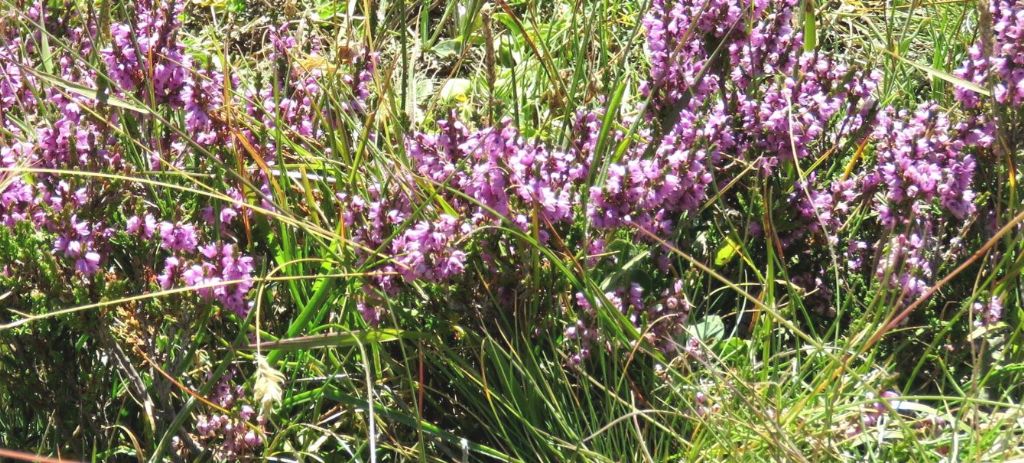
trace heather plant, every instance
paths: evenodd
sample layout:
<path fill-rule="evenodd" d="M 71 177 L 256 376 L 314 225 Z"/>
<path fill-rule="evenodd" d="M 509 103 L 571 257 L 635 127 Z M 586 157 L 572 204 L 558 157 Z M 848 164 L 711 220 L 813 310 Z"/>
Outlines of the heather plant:
<path fill-rule="evenodd" d="M 287 2 L 280 8 L 250 1 L 29 2 L 5 0 L 0 11 L 0 300 L 0 440 L 5 448 L 77 460 L 558 461 L 793 460 L 1005 460 L 1021 456 L 1019 277 L 1022 268 L 1020 182 L 1024 2 L 998 1 L 870 6 L 801 0 L 653 0 L 649 2 Z"/>

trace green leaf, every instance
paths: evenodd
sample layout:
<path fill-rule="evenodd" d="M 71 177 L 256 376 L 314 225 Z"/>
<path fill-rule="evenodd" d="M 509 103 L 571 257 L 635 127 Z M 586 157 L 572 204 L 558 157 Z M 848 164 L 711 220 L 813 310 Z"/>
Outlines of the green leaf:
<path fill-rule="evenodd" d="M 318 16 L 321 20 L 328 20 L 343 12 L 340 7 L 340 3 L 336 4 L 333 2 L 323 2 L 318 4 L 316 8 Z"/>
<path fill-rule="evenodd" d="M 726 237 L 726 242 L 720 247 L 716 253 L 715 262 L 715 266 L 724 266 L 733 260 L 740 250 L 740 247 L 738 243 L 730 237 Z"/>
<path fill-rule="evenodd" d="M 457 39 L 450 39 L 439 42 L 430 49 L 438 58 L 446 59 L 460 53 L 462 46 L 461 40 Z"/>
<path fill-rule="evenodd" d="M 724 337 L 725 329 L 722 319 L 716 315 L 706 316 L 702 321 L 690 325 L 688 329 L 691 335 L 698 338 L 705 344 L 711 345 Z"/>
<path fill-rule="evenodd" d="M 41 41 L 40 52 L 44 69 L 48 73 L 52 74 L 54 72 L 54 68 L 52 56 L 49 45 L 48 37 L 49 35 L 46 31 L 42 31 L 41 36 Z"/>
<path fill-rule="evenodd" d="M 739 359 L 743 359 L 748 349 L 748 345 L 749 341 L 738 337 L 730 337 L 717 344 L 716 349 L 715 349 L 719 356 L 724 361 L 726 361 L 733 357 L 737 357 Z"/>
<path fill-rule="evenodd" d="M 374 410 L 380 415 L 407 426 L 417 428 L 450 444 L 463 446 L 477 453 L 491 457 L 499 461 L 521 461 L 486 445 L 475 443 L 450 432 L 430 422 L 416 418 L 410 414 L 386 407 L 377 403 L 372 403 Z M 366 399 L 346 394 L 332 384 L 322 390 L 325 396 L 342 403 L 352 406 L 362 407 L 366 405 Z"/>
<path fill-rule="evenodd" d="M 519 60 L 516 52 L 512 48 L 511 44 L 503 40 L 498 49 L 498 61 L 500 65 L 506 68 L 513 68 Z"/>
<path fill-rule="evenodd" d="M 454 78 L 447 81 L 441 90 L 440 95 L 440 99 L 445 102 L 449 102 L 454 100 L 465 101 L 468 97 L 472 85 L 470 80 L 462 78 Z"/>
<path fill-rule="evenodd" d="M 628 271 L 645 260 L 650 253 L 650 249 L 642 252 L 635 256 L 620 268 L 620 271 L 606 277 L 601 283 L 600 287 L 602 291 L 608 291 L 610 288 L 614 278 L 618 275 Z"/>
<path fill-rule="evenodd" d="M 627 87 L 627 83 L 628 79 L 622 79 L 617 86 L 612 96 L 611 101 L 606 109 L 597 141 L 594 150 L 595 153 L 602 153 L 601 149 L 608 140 L 608 136 L 611 131 L 614 119 L 617 114 Z"/>

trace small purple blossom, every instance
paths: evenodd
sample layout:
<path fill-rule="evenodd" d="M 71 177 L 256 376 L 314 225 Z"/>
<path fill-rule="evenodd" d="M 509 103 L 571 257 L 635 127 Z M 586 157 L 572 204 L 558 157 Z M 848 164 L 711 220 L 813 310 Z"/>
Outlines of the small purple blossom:
<path fill-rule="evenodd" d="M 239 403 L 245 393 L 243 386 L 232 386 L 234 370 L 230 370 L 218 382 L 209 398 L 209 401 L 230 412 L 198 413 L 195 417 L 195 430 L 199 443 L 211 451 L 217 460 L 224 461 L 245 460 L 251 458 L 263 444 L 263 437 L 265 433 L 266 421 L 264 417 L 256 413 L 252 406 Z"/>
<path fill-rule="evenodd" d="M 975 326 L 990 326 L 1000 321 L 1002 317 L 1002 313 L 1003 309 L 1002 302 L 998 297 L 993 296 L 987 301 L 974 303 L 972 309 L 975 319 Z"/>
<path fill-rule="evenodd" d="M 990 43 L 983 43 L 981 37 L 968 51 L 968 56 L 963 65 L 953 74 L 986 89 L 991 85 L 994 90 L 993 97 L 996 102 L 1015 108 L 1024 107 L 1024 27 L 1024 4 L 1018 0 L 987 0 L 988 8 L 992 18 L 991 30 L 992 34 Z M 957 99 L 968 108 L 978 107 L 981 102 L 981 96 L 973 90 L 958 85 L 954 91 Z M 985 50 L 992 50 L 986 57 Z"/>
<path fill-rule="evenodd" d="M 143 216 L 132 216 L 127 219 L 125 228 L 127 233 L 131 235 L 138 236 L 146 240 L 150 239 L 156 231 L 158 226 L 154 216 L 148 213 Z"/>
<path fill-rule="evenodd" d="M 912 115 L 907 112 L 896 113 L 889 111 L 882 115 L 881 122 L 874 135 L 878 142 L 878 170 L 869 175 L 868 183 L 879 185 L 884 191 L 888 202 L 879 204 L 877 210 L 884 225 L 893 227 L 910 217 L 926 213 L 926 208 L 937 203 L 956 218 L 962 219 L 975 212 L 974 198 L 976 193 L 970 188 L 975 168 L 975 160 L 965 150 L 965 144 L 945 114 L 932 105 L 925 105 Z"/>
<path fill-rule="evenodd" d="M 433 222 L 421 221 L 414 225 L 393 241 L 392 249 L 396 257 L 396 270 L 408 281 L 419 279 L 436 282 L 444 281 L 463 272 L 466 253 L 453 247 L 458 237 L 468 231 L 465 227 L 461 226 L 453 216 L 443 215 Z"/>
<path fill-rule="evenodd" d="M 173 223 L 164 221 L 159 224 L 159 233 L 161 241 L 161 246 L 168 250 L 190 252 L 195 250 L 198 244 L 198 239 L 197 232 L 194 225 L 187 223 Z"/>
<path fill-rule="evenodd" d="M 170 104 L 177 107 L 182 106 L 181 93 L 191 64 L 176 36 L 180 26 L 179 16 L 184 8 L 184 2 L 171 1 L 165 3 L 157 2 L 155 9 L 143 2 L 138 7 L 137 23 L 133 26 L 123 23 L 115 23 L 110 26 L 111 45 L 100 52 L 106 65 L 108 74 L 124 92 L 140 92 L 148 84 L 152 85 L 156 102 Z"/>

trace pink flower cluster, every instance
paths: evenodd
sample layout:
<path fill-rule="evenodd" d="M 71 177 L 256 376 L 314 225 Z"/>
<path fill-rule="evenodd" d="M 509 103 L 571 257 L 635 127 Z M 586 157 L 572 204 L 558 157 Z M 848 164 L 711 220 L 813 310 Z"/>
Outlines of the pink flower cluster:
<path fill-rule="evenodd" d="M 967 80 L 984 88 L 992 87 L 994 91 L 993 97 L 998 103 L 1017 108 L 1024 106 L 1024 12 L 1024 3 L 1019 0 L 989 0 L 987 7 L 992 18 L 990 42 L 986 42 L 984 35 L 969 49 L 968 58 L 962 67 L 955 72 L 956 76 Z M 973 90 L 958 86 L 955 90 L 955 95 L 961 103 L 970 108 L 977 107 L 981 102 L 981 96 Z"/>
<path fill-rule="evenodd" d="M 992 124 L 980 116 L 960 123 L 933 103 L 902 112 L 873 100 L 881 73 L 859 69 L 824 51 L 807 51 L 796 21 L 798 0 L 655 0 L 643 19 L 651 75 L 639 87 L 650 106 L 633 109 L 639 129 L 627 135 L 612 127 L 598 153 L 604 113 L 581 112 L 563 128 L 570 140 L 557 148 L 527 137 L 510 121 L 476 129 L 453 115 L 436 122 L 437 131 L 409 133 L 403 141 L 409 164 L 399 162 L 379 177 L 338 185 L 327 197 L 338 207 L 359 266 L 376 274 L 366 279 L 360 310 L 369 323 L 380 321 L 379 296 L 396 296 L 415 282 L 453 285 L 474 261 L 511 271 L 510 286 L 531 252 L 497 229 L 508 226 L 552 248 L 578 246 L 594 273 L 619 272 L 621 246 L 651 247 L 650 235 L 678 245 L 683 232 L 717 222 L 715 206 L 772 221 L 750 221 L 746 234 L 760 240 L 768 227 L 793 266 L 793 281 L 817 294 L 807 300 L 830 305 L 829 274 L 823 271 L 825 249 L 846 248 L 847 270 L 875 277 L 911 299 L 925 292 L 944 257 L 939 249 L 951 248 L 954 225 L 976 215 L 975 154 L 992 144 Z M 244 142 L 260 162 L 247 162 L 238 173 L 246 182 L 225 181 L 228 197 L 275 211 L 270 176 L 291 146 L 311 146 L 337 134 L 332 120 L 369 118 L 367 104 L 378 58 L 374 53 L 356 54 L 351 70 L 338 79 L 351 98 L 337 115 L 319 106 L 330 76 L 292 63 L 299 46 L 284 27 L 270 30 L 271 84 L 248 86 L 190 58 L 180 37 L 180 2 L 141 2 L 137 19 L 110 25 L 111 42 L 98 51 L 120 97 L 178 117 L 185 132 L 141 140 L 151 170 L 187 168 L 225 178 L 225 151 Z M 141 188 L 47 174 L 0 177 L 0 223 L 32 222 L 53 235 L 55 250 L 84 278 L 109 270 L 114 238 L 122 234 L 157 254 L 160 287 L 203 286 L 198 295 L 244 316 L 256 262 L 240 250 L 240 218 L 249 219 L 251 211 L 237 205 L 199 204 L 194 210 L 160 211 L 143 201 Z M 22 166 L 131 174 L 142 168 L 119 148 L 116 128 L 124 119 L 141 117 L 53 87 L 43 87 L 47 100 L 37 103 L 30 92 L 40 84 L 11 62 L 34 67 L 35 38 L 12 38 L 0 51 L 0 124 L 23 141 L 0 146 L 0 163 L 7 168 Z M 651 252 L 659 273 L 643 281 L 615 281 L 604 297 L 664 351 L 678 351 L 691 308 L 686 287 L 666 253 L 656 247 Z M 995 101 L 1018 108 L 1024 101 L 1021 2 L 992 0 L 994 43 L 976 45 L 958 76 L 983 86 L 995 84 Z M 579 363 L 597 338 L 593 303 L 580 294 L 574 307 L 580 314 L 564 335 L 580 345 Z M 225 124 L 220 113 L 227 82 L 244 96 L 238 100 L 252 126 Z M 97 87 L 97 73 L 67 56 L 57 56 L 62 79 Z M 842 176 L 823 168 L 804 176 L 803 170 L 823 159 L 847 157 L 856 146 L 862 151 Z M 750 178 L 771 186 L 771 205 L 743 195 Z M 956 97 L 970 110 L 980 106 L 978 95 L 959 88 Z M 92 50 L 87 27 L 69 32 L 82 50 Z M 859 227 L 846 227 L 853 211 L 871 211 Z M 33 133 L 22 133 L 22 120 L 42 120 Z M 43 105 L 54 110 L 52 120 L 40 117 Z M 871 262 L 867 249 L 885 249 Z M 47 22 L 40 5 L 30 13 Z"/>
<path fill-rule="evenodd" d="M 589 152 L 574 147 L 568 150 L 551 150 L 540 144 L 526 140 L 507 122 L 498 127 L 471 132 L 452 116 L 450 120 L 438 122 L 440 130 L 436 135 L 417 133 L 408 140 L 406 148 L 417 172 L 435 182 L 442 188 L 450 188 L 468 198 L 448 193 L 454 203 L 465 209 L 466 214 L 474 224 L 492 223 L 500 218 L 508 218 L 525 231 L 530 229 L 529 218 L 535 209 L 539 212 L 542 223 L 555 225 L 572 222 L 572 206 L 578 202 L 579 187 L 586 178 L 590 163 Z M 547 242 L 547 230 L 541 232 L 541 242 Z"/>
<path fill-rule="evenodd" d="M 310 104 L 320 94 L 319 74 L 288 73 L 278 96 L 266 89 L 246 88 L 232 75 L 231 85 L 257 104 L 247 106 L 249 115 L 264 126 L 228 128 L 217 113 L 223 104 L 225 77 L 210 65 L 200 64 L 186 52 L 180 30 L 185 2 L 145 0 L 134 5 L 137 15 L 129 21 L 110 23 L 107 44 L 93 44 L 98 34 L 95 17 L 76 17 L 68 23 L 78 27 L 65 28 L 66 15 L 76 11 L 49 11 L 45 2 L 34 5 L 27 15 L 65 43 L 63 48 L 48 44 L 59 78 L 87 88 L 104 88 L 98 74 L 103 71 L 112 84 L 104 92 L 157 113 L 183 115 L 184 126 L 177 131 L 147 132 L 148 116 L 54 85 L 44 85 L 24 68 L 41 68 L 40 35 L 16 36 L 16 28 L 4 29 L 0 55 L 0 125 L 18 141 L 1 140 L 0 167 L 8 169 L 53 169 L 133 177 L 147 170 L 196 170 L 223 177 L 219 164 L 236 158 L 224 155 L 223 147 L 232 147 L 232 129 L 263 153 L 265 165 L 275 166 L 277 147 L 258 131 L 279 129 L 298 138 L 322 137 Z M 256 262 L 236 245 L 240 234 L 238 216 L 252 216 L 252 210 L 235 205 L 199 204 L 197 210 L 161 211 L 163 218 L 147 198 L 148 190 L 136 183 L 44 172 L 25 174 L 9 171 L 0 173 L 0 223 L 11 229 L 24 221 L 53 235 L 53 251 L 66 260 L 68 272 L 88 279 L 100 274 L 108 278 L 121 277 L 111 255 L 126 254 L 132 259 L 155 252 L 158 260 L 144 262 L 162 289 L 199 285 L 198 295 L 244 317 L 249 309 L 248 295 Z M 352 113 L 365 105 L 376 60 L 375 54 L 359 55 L 351 77 L 342 80 L 352 88 Z M 263 208 L 273 209 L 267 172 L 255 163 L 247 163 L 242 174 L 260 190 L 255 194 Z M 124 144 L 122 123 L 130 120 L 144 128 L 130 151 Z M 240 203 L 249 202 L 243 184 L 226 188 L 227 195 Z M 100 70 L 77 57 L 93 53 L 101 58 Z M 136 148 L 144 154 L 143 163 L 125 157 Z M 121 232 L 135 239 L 123 241 Z"/>
<path fill-rule="evenodd" d="M 211 451 L 218 461 L 235 461 L 253 458 L 254 454 L 263 444 L 263 438 L 266 419 L 251 406 L 246 404 L 240 404 L 239 400 L 245 393 L 243 386 L 233 386 L 231 382 L 234 375 L 230 370 L 217 384 L 208 400 L 231 413 L 204 413 L 196 416 L 195 434 L 201 449 Z"/>

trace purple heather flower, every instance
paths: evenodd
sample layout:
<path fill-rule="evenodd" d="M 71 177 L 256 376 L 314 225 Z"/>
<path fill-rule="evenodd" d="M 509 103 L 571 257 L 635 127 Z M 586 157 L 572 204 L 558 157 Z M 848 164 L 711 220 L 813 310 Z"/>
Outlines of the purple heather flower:
<path fill-rule="evenodd" d="M 124 92 L 140 92 L 150 84 L 157 103 L 163 103 L 178 107 L 182 106 L 181 93 L 191 64 L 184 54 L 183 45 L 176 39 L 180 22 L 178 18 L 184 7 L 184 2 L 171 1 L 157 4 L 154 9 L 145 3 L 138 6 L 137 22 L 134 27 L 123 23 L 115 23 L 110 26 L 111 45 L 100 51 L 110 76 Z"/>
<path fill-rule="evenodd" d="M 366 110 L 366 103 L 370 96 L 370 84 L 373 78 L 379 59 L 378 53 L 366 51 L 361 54 L 354 60 L 352 73 L 344 76 L 343 80 L 349 87 L 353 96 L 353 100 L 342 103 L 343 109 L 350 111 L 355 115 L 362 115 Z"/>
<path fill-rule="evenodd" d="M 563 150 L 550 150 L 544 146 L 526 140 L 506 121 L 497 127 L 471 132 L 453 116 L 438 123 L 440 130 L 436 135 L 418 133 L 407 139 L 406 146 L 417 172 L 432 181 L 444 184 L 474 199 L 480 206 L 471 204 L 454 194 L 450 202 L 464 209 L 474 222 L 491 222 L 504 218 L 512 221 L 525 231 L 530 230 L 535 210 L 540 214 L 541 240 L 546 241 L 548 224 L 555 225 L 571 222 L 572 206 L 577 200 L 579 187 L 589 169 L 588 153 L 579 149 Z"/>
<path fill-rule="evenodd" d="M 961 68 L 953 74 L 986 89 L 991 85 L 994 90 L 993 96 L 996 102 L 1015 108 L 1024 107 L 1024 27 L 1024 2 L 1017 0 L 988 0 L 988 8 L 992 17 L 992 43 L 981 43 L 981 38 L 968 51 L 968 57 Z M 954 91 L 957 99 L 968 108 L 974 108 L 980 105 L 981 101 L 980 95 L 965 87 L 957 86 Z M 991 51 L 991 55 L 986 57 L 983 51 L 988 47 Z"/>
<path fill-rule="evenodd" d="M 86 276 L 91 275 L 97 271 L 99 267 L 100 257 L 98 253 L 91 251 L 85 253 L 79 258 L 75 260 L 75 269 Z"/>
<path fill-rule="evenodd" d="M 64 230 L 54 241 L 53 251 L 73 261 L 75 271 L 87 277 L 92 275 L 98 271 L 102 257 L 98 251 L 103 246 L 113 233 L 113 231 L 100 223 L 82 220 L 76 215 L 72 215 Z"/>
<path fill-rule="evenodd" d="M 255 429 L 264 430 L 265 424 L 263 417 L 256 415 L 252 406 L 245 404 L 239 405 L 239 399 L 246 393 L 241 386 L 232 387 L 231 383 L 235 374 L 232 369 L 220 379 L 215 387 L 209 400 L 224 409 L 237 410 L 237 414 L 218 413 L 213 415 L 201 414 L 196 415 L 195 428 L 199 443 L 211 450 L 215 458 L 220 461 L 234 461 L 250 459 L 264 442 Z"/>
<path fill-rule="evenodd" d="M 370 305 L 361 301 L 357 303 L 357 308 L 363 319 L 369 326 L 376 327 L 379 325 L 383 312 L 381 308 L 374 305 Z"/>
<path fill-rule="evenodd" d="M 1002 316 L 1002 301 L 997 297 L 993 296 L 987 302 L 975 302 L 972 307 L 975 318 L 975 325 L 980 326 L 990 326 L 1000 321 Z"/>
<path fill-rule="evenodd" d="M 467 232 L 453 216 L 441 215 L 435 222 L 421 221 L 410 228 L 392 242 L 392 250 L 396 257 L 396 270 L 408 281 L 419 279 L 436 282 L 443 281 L 462 272 L 464 267 L 465 253 L 452 247 L 459 236 Z"/>
<path fill-rule="evenodd" d="M 729 142 L 714 136 L 714 124 L 701 128 L 695 113 L 682 111 L 678 122 L 673 129 L 660 140 L 652 159 L 641 159 L 643 145 L 629 154 L 630 158 L 622 163 L 609 165 L 604 185 L 591 187 L 587 215 L 597 228 L 639 227 L 657 235 L 668 234 L 682 214 L 695 211 L 705 199 L 707 186 L 712 182 L 712 176 L 708 169 L 708 149 L 703 146 L 720 142 L 719 147 Z"/>
<path fill-rule="evenodd" d="M 180 268 L 181 264 L 179 258 L 172 256 L 165 260 L 163 273 L 157 277 L 160 287 L 165 290 L 172 288 L 175 282 L 180 276 Z"/>
<path fill-rule="evenodd" d="M 172 223 L 164 221 L 159 224 L 159 232 L 162 247 L 172 251 L 179 251 L 190 252 L 196 249 L 198 242 L 198 238 L 196 230 L 192 224 L 184 223 Z"/>
<path fill-rule="evenodd" d="M 963 219 L 975 212 L 974 200 L 975 194 L 971 188 L 975 166 L 974 158 L 964 151 L 965 145 L 957 128 L 952 126 L 946 115 L 933 105 L 925 105 L 914 113 L 886 111 L 880 118 L 881 122 L 873 135 L 878 141 L 877 147 L 878 167 L 875 172 L 868 175 L 868 182 L 879 185 L 886 194 L 887 203 L 879 203 L 877 210 L 884 224 L 890 227 L 924 213 L 927 207 L 937 203 L 958 219 Z"/>
<path fill-rule="evenodd" d="M 583 293 L 575 293 L 575 300 L 580 318 L 565 328 L 564 334 L 566 341 L 572 341 L 577 347 L 576 352 L 569 356 L 566 362 L 566 366 L 575 367 L 579 365 L 591 355 L 591 348 L 594 343 L 598 341 L 599 333 L 596 327 L 596 314 L 589 302 Z"/>
<path fill-rule="evenodd" d="M 194 70 L 184 79 L 180 96 L 185 114 L 186 130 L 196 143 L 203 146 L 207 146 L 228 141 L 221 125 L 210 115 L 223 105 L 223 93 L 224 77 L 220 72 L 209 70 Z"/>
<path fill-rule="evenodd" d="M 208 295 L 237 313 L 244 314 L 249 304 L 243 299 L 251 285 L 252 258 L 236 252 L 230 245 L 219 245 L 216 256 L 205 261 L 195 255 L 203 223 L 163 221 L 149 213 L 127 217 L 123 227 L 109 219 L 117 208 L 138 209 L 137 195 L 142 189 L 115 181 L 85 180 L 44 173 L 28 175 L 1 173 L 0 178 L 0 223 L 8 228 L 27 220 L 53 240 L 54 252 L 65 260 L 67 269 L 87 277 L 101 271 L 117 229 L 147 241 L 159 232 L 161 247 L 174 253 L 164 261 L 156 279 L 162 288 L 168 289 L 184 281 L 244 280 L 239 284 L 211 289 Z M 120 126 L 121 111 L 113 106 L 100 110 L 94 98 L 64 91 L 60 86 L 43 85 L 23 69 L 38 66 L 38 36 L 8 40 L 8 29 L 0 32 L 0 125 L 4 132 L 33 142 L 4 142 L 0 148 L 0 166 L 5 168 L 32 167 L 133 175 L 135 166 L 122 160 L 114 127 Z M 145 2 L 137 7 L 132 23 L 116 22 L 110 26 L 110 42 L 106 48 L 94 50 L 91 38 L 101 35 L 92 20 L 79 21 L 69 9 L 65 30 L 47 22 L 47 32 L 60 36 L 84 57 L 97 51 L 114 86 L 112 91 L 149 103 L 149 88 L 160 110 L 178 111 L 185 116 L 187 136 L 204 146 L 227 139 L 211 115 L 223 104 L 223 77 L 214 71 L 195 69 L 178 36 L 183 2 Z M 55 49 L 53 58 L 61 78 L 92 89 L 98 87 L 97 70 L 75 55 Z M 140 140 L 151 147 L 149 161 L 153 169 L 167 165 L 184 167 L 193 154 L 181 136 L 167 135 L 168 150 L 155 149 L 155 140 Z M 45 4 L 32 5 L 29 15 L 46 24 Z M 218 213 L 225 224 L 242 212 L 227 207 Z M 252 175 L 254 180 L 267 184 L 265 176 Z M 247 167 L 251 173 L 258 171 L 255 165 Z M 39 125 L 25 127 L 26 121 Z"/>
<path fill-rule="evenodd" d="M 209 244 L 199 247 L 203 260 L 191 266 L 182 273 L 182 280 L 189 286 L 198 286 L 213 285 L 209 287 L 198 289 L 197 293 L 204 299 L 215 299 L 225 307 L 241 317 L 245 317 L 248 313 L 250 305 L 244 298 L 252 286 L 253 260 L 250 256 L 239 255 L 231 244 Z"/>
<path fill-rule="evenodd" d="M 16 223 L 31 219 L 34 206 L 35 188 L 22 177 L 12 173 L 0 173 L 0 224 L 7 227 L 13 227 Z M 13 145 L 0 147 L 0 167 L 7 168 L 15 168 L 33 161 L 33 152 L 32 145 L 27 143 L 14 143 Z"/>
<path fill-rule="evenodd" d="M 156 221 L 153 215 L 147 213 L 144 217 L 136 216 L 128 217 L 126 224 L 126 233 L 137 236 L 147 240 L 153 236 L 158 226 Z"/>

